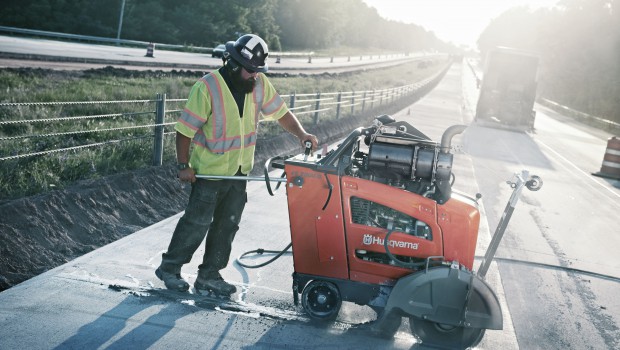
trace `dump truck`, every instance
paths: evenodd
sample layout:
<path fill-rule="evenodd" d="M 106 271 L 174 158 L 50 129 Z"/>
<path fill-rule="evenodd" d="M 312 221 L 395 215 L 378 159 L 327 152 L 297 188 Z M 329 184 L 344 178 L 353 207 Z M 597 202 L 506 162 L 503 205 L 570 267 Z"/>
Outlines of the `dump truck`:
<path fill-rule="evenodd" d="M 506 47 L 496 47 L 488 52 L 485 62 L 485 66 L 476 110 L 475 121 L 479 125 L 531 132 L 534 128 L 534 122 L 536 113 L 533 108 L 536 96 L 537 82 L 537 74 L 539 62 L 539 56 L 533 53 Z"/>

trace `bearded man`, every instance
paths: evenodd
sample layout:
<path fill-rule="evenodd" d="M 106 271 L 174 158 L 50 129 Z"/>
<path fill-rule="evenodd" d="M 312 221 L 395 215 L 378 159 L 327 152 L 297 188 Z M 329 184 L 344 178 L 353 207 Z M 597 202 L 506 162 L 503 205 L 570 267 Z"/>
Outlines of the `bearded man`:
<path fill-rule="evenodd" d="M 195 177 L 196 175 L 243 176 L 249 174 L 253 167 L 259 117 L 278 121 L 283 128 L 298 138 L 302 146 L 309 140 L 315 150 L 318 142 L 316 136 L 307 133 L 264 74 L 269 69 L 266 61 L 268 54 L 267 43 L 257 35 L 247 34 L 234 41 L 227 42 L 223 60 L 223 67 L 204 76 L 193 86 L 182 114 L 175 125 L 178 178 L 183 182 L 190 182 L 192 186 L 189 202 L 173 233 L 167 251 L 162 254 L 162 262 L 155 272 L 169 290 L 187 291 L 190 285 L 181 275 L 182 266 L 188 263 L 206 236 L 204 255 L 194 283 L 195 291 L 199 294 L 211 293 L 222 296 L 229 296 L 236 291 L 236 287 L 222 278 L 220 271 L 226 267 L 230 258 L 231 248 L 247 200 L 246 181 L 230 180 L 209 180 Z M 190 156 L 190 146 L 193 142 L 194 148 Z"/>

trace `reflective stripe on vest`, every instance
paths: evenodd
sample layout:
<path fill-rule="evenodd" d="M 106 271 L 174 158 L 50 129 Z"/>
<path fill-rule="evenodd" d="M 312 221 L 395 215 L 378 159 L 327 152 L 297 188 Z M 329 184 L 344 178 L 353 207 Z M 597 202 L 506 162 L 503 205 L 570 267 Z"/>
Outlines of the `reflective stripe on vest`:
<path fill-rule="evenodd" d="M 206 120 L 196 114 L 192 112 L 187 108 L 184 108 L 184 109 L 180 118 L 179 121 L 193 130 L 197 131 L 200 130 L 201 126 L 205 124 Z"/>
<path fill-rule="evenodd" d="M 211 108 L 212 112 L 211 119 L 213 137 L 208 139 L 203 130 L 199 129 L 194 137 L 194 143 L 207 148 L 214 153 L 221 153 L 232 150 L 242 148 L 241 135 L 226 137 L 226 125 L 227 119 L 225 106 L 223 98 L 222 88 L 223 80 L 218 79 L 215 74 L 209 74 L 201 79 L 207 88 L 211 97 Z M 254 124 L 250 132 L 243 136 L 243 147 L 250 147 L 255 145 L 257 137 L 255 129 L 264 96 L 262 79 L 258 78 L 253 93 L 253 100 L 255 113 Z"/>
<path fill-rule="evenodd" d="M 257 77 L 255 87 L 253 91 L 253 99 L 255 110 L 255 125 L 257 125 L 259 115 L 264 98 L 264 91 L 262 79 L 259 77 Z"/>
<path fill-rule="evenodd" d="M 277 110 L 281 108 L 284 103 L 284 101 L 279 95 L 275 95 L 272 99 L 264 105 L 262 109 L 263 113 L 269 115 L 276 112 Z"/>

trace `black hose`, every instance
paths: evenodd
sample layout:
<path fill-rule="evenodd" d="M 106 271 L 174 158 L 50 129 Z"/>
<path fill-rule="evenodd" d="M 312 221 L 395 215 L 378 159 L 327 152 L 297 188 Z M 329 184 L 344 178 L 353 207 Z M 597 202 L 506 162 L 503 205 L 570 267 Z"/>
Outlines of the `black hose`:
<path fill-rule="evenodd" d="M 508 258 L 494 257 L 493 260 L 501 261 L 501 262 L 517 264 L 533 266 L 543 268 L 559 270 L 581 274 L 615 282 L 620 282 L 620 278 L 612 276 L 584 270 L 574 268 L 555 265 L 548 264 L 544 263 L 533 262 L 515 259 Z M 483 256 L 475 256 L 476 259 L 483 259 Z"/>
<path fill-rule="evenodd" d="M 285 159 L 285 157 L 282 157 L 278 156 L 276 157 L 272 157 L 267 160 L 264 166 L 264 175 L 267 189 L 268 193 L 272 196 L 274 196 L 274 191 L 272 191 L 270 181 L 269 172 L 269 168 L 271 165 L 272 161 L 277 160 Z M 284 165 L 277 165 L 274 163 L 273 167 L 276 168 L 284 169 Z M 281 184 L 279 181 L 275 189 L 276 190 L 278 190 Z M 284 171 L 280 177 L 283 178 L 287 175 Z"/>
<path fill-rule="evenodd" d="M 282 251 L 266 250 L 261 248 L 243 253 L 235 260 L 237 264 L 245 268 L 259 268 L 267 265 L 273 262 L 288 251 L 292 245 L 291 241 Z M 277 254 L 276 256 L 269 260 L 263 263 L 256 265 L 248 265 L 241 262 L 240 260 L 246 256 L 253 253 L 259 255 L 266 253 Z M 293 252 L 288 252 L 291 254 Z"/>
<path fill-rule="evenodd" d="M 322 208 L 323 212 L 325 210 L 330 201 L 332 194 L 333 189 L 333 185 L 331 184 L 327 175 L 327 173 L 324 173 L 326 181 L 327 181 L 329 192 L 328 191 L 328 196 L 324 205 Z"/>
<path fill-rule="evenodd" d="M 384 247 L 389 258 L 398 266 L 411 269 L 421 267 L 426 265 L 426 261 L 422 262 L 413 263 L 407 262 L 400 260 L 390 252 L 388 244 L 389 235 L 390 236 L 396 230 L 389 230 L 386 235 L 384 239 Z"/>

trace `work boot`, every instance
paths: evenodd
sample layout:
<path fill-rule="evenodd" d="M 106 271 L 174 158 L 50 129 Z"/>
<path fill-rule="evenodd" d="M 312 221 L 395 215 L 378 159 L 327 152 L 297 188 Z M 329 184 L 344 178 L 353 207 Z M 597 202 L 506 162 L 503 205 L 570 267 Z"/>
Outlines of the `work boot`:
<path fill-rule="evenodd" d="M 214 279 L 203 279 L 198 277 L 194 284 L 195 289 L 197 294 L 203 294 L 212 293 L 219 296 L 229 296 L 237 291 L 235 286 L 225 281 L 222 277 L 218 277 Z"/>
<path fill-rule="evenodd" d="M 157 268 L 155 272 L 156 276 L 165 283 L 166 288 L 172 290 L 183 292 L 187 291 L 189 288 L 189 284 L 181 277 L 180 273 L 178 274 L 169 273 L 164 271 L 160 268 Z"/>

